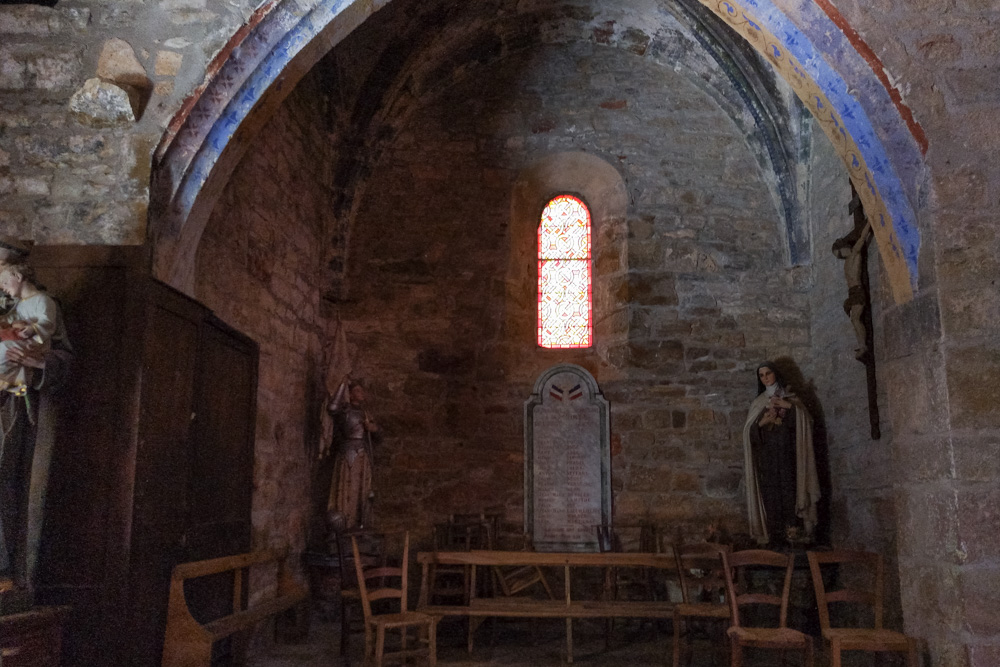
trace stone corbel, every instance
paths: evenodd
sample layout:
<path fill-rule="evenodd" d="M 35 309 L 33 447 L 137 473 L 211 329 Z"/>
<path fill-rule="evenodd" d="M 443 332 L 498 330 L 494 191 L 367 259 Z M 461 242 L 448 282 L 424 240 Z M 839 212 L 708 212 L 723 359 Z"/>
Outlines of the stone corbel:
<path fill-rule="evenodd" d="M 98 63 L 96 77 L 89 79 L 70 99 L 70 108 L 83 122 L 94 125 L 115 125 L 121 123 L 133 123 L 140 119 L 153 91 L 153 84 L 138 60 L 132 47 L 123 40 L 114 38 L 105 42 Z"/>

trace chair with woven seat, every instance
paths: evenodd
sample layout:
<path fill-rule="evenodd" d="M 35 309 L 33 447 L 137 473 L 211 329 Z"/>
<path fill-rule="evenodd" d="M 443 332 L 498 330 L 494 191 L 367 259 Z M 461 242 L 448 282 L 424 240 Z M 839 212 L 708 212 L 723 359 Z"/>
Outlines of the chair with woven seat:
<path fill-rule="evenodd" d="M 477 518 L 468 518 L 452 515 L 448 522 L 435 524 L 433 528 L 433 541 L 435 551 L 466 551 L 489 548 L 491 541 L 488 524 Z M 470 596 L 470 567 L 466 565 L 445 565 L 433 564 L 429 572 L 430 587 L 429 591 L 432 602 L 468 604 Z"/>
<path fill-rule="evenodd" d="M 555 594 L 543 570 L 537 565 L 495 565 L 491 567 L 494 586 L 494 595 L 498 597 L 517 598 L 544 594 L 549 600 L 556 600 Z M 521 527 L 501 523 L 501 527 L 496 534 L 498 542 L 493 548 L 502 547 L 511 550 L 534 551 L 531 536 L 521 531 Z M 468 628 L 468 651 L 472 653 L 475 633 L 485 620 L 485 617 L 470 616 Z M 497 627 L 496 617 L 492 621 L 491 645 L 495 644 Z"/>
<path fill-rule="evenodd" d="M 659 553 L 661 546 L 655 527 L 648 523 L 614 525 L 605 523 L 595 525 L 598 548 L 601 553 Z M 617 600 L 638 599 L 651 601 L 658 599 L 653 569 L 644 567 L 631 568 L 605 567 L 602 600 Z M 610 649 L 616 619 L 611 617 L 606 619 L 605 634 L 605 649 Z"/>
<path fill-rule="evenodd" d="M 881 554 L 859 551 L 836 550 L 819 552 L 811 551 L 807 553 L 819 614 L 822 637 L 829 644 L 831 653 L 830 667 L 841 667 L 841 655 L 842 651 L 894 652 L 905 653 L 908 667 L 919 667 L 917 640 L 902 633 L 883 628 L 883 603 L 884 569 Z M 835 627 L 831 626 L 830 603 L 859 606 L 862 610 L 866 608 L 871 609 L 874 627 Z M 856 585 L 849 588 L 845 587 L 834 591 L 826 591 L 821 565 L 838 565 L 838 576 L 842 581 L 854 575 L 861 575 Z M 854 568 L 858 572 L 847 572 Z"/>
<path fill-rule="evenodd" d="M 726 587 L 723 554 L 731 554 L 731 546 L 712 543 L 693 543 L 673 547 L 678 574 L 682 600 L 673 607 L 673 667 L 679 667 L 682 651 L 686 657 L 686 662 L 690 664 L 693 648 L 689 640 L 691 621 L 696 619 L 708 622 L 724 622 L 728 625 L 731 615 L 731 609 L 724 592 Z"/>
<path fill-rule="evenodd" d="M 540 567 L 532 565 L 514 565 L 512 566 L 496 566 L 492 568 L 494 579 L 498 589 L 496 594 L 508 597 L 515 596 L 539 584 L 549 600 L 557 599 L 544 572 Z M 501 535 L 497 540 L 508 543 L 497 546 L 508 546 L 519 539 L 521 544 L 516 544 L 511 550 L 534 551 L 531 535 L 519 531 L 515 537 L 511 528 L 506 539 Z"/>
<path fill-rule="evenodd" d="M 339 575 L 339 591 L 341 631 L 340 636 L 340 654 L 345 657 L 349 651 L 349 639 L 352 631 L 363 630 L 363 615 L 360 610 L 361 604 L 360 592 L 350 541 L 352 537 L 358 537 L 363 568 L 385 565 L 385 556 L 382 535 L 372 531 L 360 530 L 335 532 L 331 541 L 335 544 Z"/>
<path fill-rule="evenodd" d="M 723 555 L 726 590 L 731 612 L 731 627 L 726 631 L 730 639 L 732 667 L 743 667 L 743 647 L 781 650 L 782 664 L 786 649 L 802 650 L 803 654 L 803 664 L 807 667 L 814 667 L 814 661 L 812 637 L 787 626 L 787 613 L 795 556 L 766 550 L 747 550 Z M 741 607 L 753 606 L 760 610 L 777 607 L 779 611 L 777 627 L 748 627 L 741 618 Z M 772 577 L 765 576 L 769 569 L 776 575 L 784 574 L 781 596 L 777 596 L 768 590 L 766 584 L 776 580 Z"/>
<path fill-rule="evenodd" d="M 425 657 L 430 667 L 436 666 L 436 629 L 439 618 L 421 612 L 409 611 L 407 605 L 409 546 L 409 532 L 403 532 L 402 538 L 403 543 L 399 566 L 379 566 L 364 568 L 357 537 L 352 535 L 352 547 L 365 623 L 365 663 L 381 667 L 386 659 L 406 661 L 408 657 Z M 380 600 L 399 600 L 399 612 L 374 613 L 372 603 Z M 399 650 L 386 654 L 386 631 L 400 629 Z M 418 631 L 417 641 L 418 648 L 408 649 L 408 632 L 412 627 Z"/>

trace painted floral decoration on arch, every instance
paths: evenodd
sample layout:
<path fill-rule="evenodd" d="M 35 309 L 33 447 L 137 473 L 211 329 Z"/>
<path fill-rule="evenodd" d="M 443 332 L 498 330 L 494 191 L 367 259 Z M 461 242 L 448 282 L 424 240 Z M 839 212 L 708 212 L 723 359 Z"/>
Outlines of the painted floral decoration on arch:
<path fill-rule="evenodd" d="M 591 266 L 591 220 L 589 210 L 582 200 L 571 195 L 560 195 L 549 201 L 542 214 L 538 232 L 538 312 L 537 335 L 538 345 L 545 348 L 584 348 L 593 345 L 592 271 Z"/>

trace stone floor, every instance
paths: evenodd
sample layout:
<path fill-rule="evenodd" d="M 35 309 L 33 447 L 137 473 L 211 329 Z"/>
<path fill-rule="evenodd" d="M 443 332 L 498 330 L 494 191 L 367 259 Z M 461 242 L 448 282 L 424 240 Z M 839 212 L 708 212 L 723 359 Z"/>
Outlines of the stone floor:
<path fill-rule="evenodd" d="M 527 621 L 508 619 L 499 621 L 494 634 L 488 621 L 477 633 L 475 651 L 471 656 L 465 651 L 465 626 L 456 619 L 444 619 L 439 627 L 438 657 L 440 665 L 450 667 L 470 667 L 489 666 L 522 667 L 556 666 L 565 664 L 565 626 L 562 620 L 544 619 Z M 604 622 L 586 620 L 574 622 L 574 664 L 583 667 L 665 667 L 671 664 L 671 635 L 669 623 L 655 627 L 648 622 L 628 621 L 616 626 L 610 648 L 605 646 Z M 339 623 L 313 620 L 307 640 L 299 643 L 258 647 L 248 661 L 248 667 L 361 667 L 363 636 L 359 633 L 352 634 L 349 653 L 345 661 L 339 654 Z M 904 656 L 891 654 L 859 654 L 855 652 L 844 654 L 844 667 L 905 667 Z M 712 645 L 707 637 L 697 643 L 690 667 L 726 667 L 728 655 Z M 778 667 L 782 664 L 797 667 L 803 664 L 801 654 L 789 652 L 784 663 L 774 651 L 747 651 L 746 667 Z M 824 652 L 817 650 L 815 667 L 827 667 L 830 663 Z"/>
<path fill-rule="evenodd" d="M 565 626 L 563 620 L 551 619 L 520 621 L 508 619 L 497 621 L 495 637 L 488 621 L 477 632 L 475 649 L 471 657 L 465 649 L 465 625 L 456 619 L 444 619 L 439 627 L 438 656 L 439 664 L 451 667 L 468 667 L 484 665 L 523 667 L 546 665 L 560 665 L 565 663 Z M 669 624 L 659 628 L 649 622 L 630 621 L 616 626 L 610 648 L 605 647 L 604 621 L 585 621 L 574 622 L 574 664 L 583 666 L 660 667 L 671 664 L 671 645 Z M 348 660 L 343 660 L 339 654 L 339 624 L 313 621 L 307 641 L 299 644 L 275 645 L 256 651 L 248 667 L 320 667 L 361 665 L 363 638 L 360 633 L 352 635 Z M 712 654 L 711 647 L 706 642 L 698 646 L 691 667 L 706 667 L 725 664 L 720 653 Z"/>
<path fill-rule="evenodd" d="M 489 666 L 522 667 L 556 666 L 565 664 L 565 626 L 562 620 L 542 619 L 529 621 L 508 619 L 498 621 L 495 637 L 488 621 L 477 633 L 475 650 L 471 656 L 465 651 L 465 626 L 456 619 L 444 619 L 439 627 L 438 663 L 448 667 L 470 667 Z M 610 648 L 606 647 L 603 621 L 582 620 L 574 623 L 574 664 L 583 667 L 663 667 L 671 665 L 672 648 L 669 622 L 657 627 L 649 622 L 627 621 L 615 628 Z M 255 649 L 247 667 L 361 667 L 363 636 L 359 633 L 352 634 L 349 653 L 345 661 L 339 654 L 339 624 L 314 620 L 307 640 L 296 644 L 272 645 Z M 803 663 L 801 654 L 789 651 L 783 664 L 775 651 L 747 651 L 745 667 L 797 667 Z M 844 657 L 844 667 L 905 667 L 903 655 L 847 653 Z M 728 656 L 705 638 L 698 642 L 689 667 L 723 667 L 728 664 Z M 817 650 L 815 667 L 827 667 L 830 663 L 824 652 Z"/>

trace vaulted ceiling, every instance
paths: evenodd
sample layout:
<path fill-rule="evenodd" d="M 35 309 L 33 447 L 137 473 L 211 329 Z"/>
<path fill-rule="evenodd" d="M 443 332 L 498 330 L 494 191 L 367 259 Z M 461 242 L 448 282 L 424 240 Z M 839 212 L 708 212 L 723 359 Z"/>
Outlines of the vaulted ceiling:
<path fill-rule="evenodd" d="M 660 3 L 553 4 L 474 0 L 467 2 L 396 0 L 360 27 L 315 67 L 324 71 L 334 98 L 331 120 L 338 145 L 335 183 L 338 195 L 334 209 L 339 218 L 348 215 L 357 182 L 363 179 L 416 105 L 460 77 L 474 77 L 492 63 L 538 46 L 583 41 L 625 50 L 685 76 L 715 100 L 745 135 L 763 172 L 788 238 L 788 256 L 793 265 L 809 261 L 808 234 L 804 226 L 796 169 L 802 158 L 803 120 L 809 116 L 785 84 L 752 48 L 695 0 L 682 0 Z"/>

